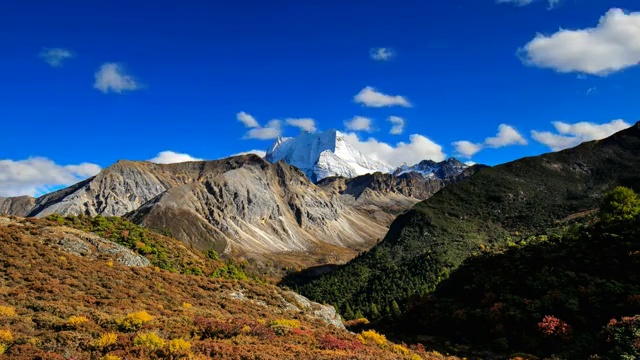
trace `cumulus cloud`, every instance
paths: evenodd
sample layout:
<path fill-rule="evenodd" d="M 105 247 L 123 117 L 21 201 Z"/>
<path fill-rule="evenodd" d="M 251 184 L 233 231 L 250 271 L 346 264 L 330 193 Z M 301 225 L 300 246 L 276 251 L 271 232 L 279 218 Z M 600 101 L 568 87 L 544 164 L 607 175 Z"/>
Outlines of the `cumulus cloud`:
<path fill-rule="evenodd" d="M 243 111 L 236 114 L 237 120 L 243 123 L 245 126 L 250 128 L 259 127 L 259 124 L 255 118 L 251 115 Z"/>
<path fill-rule="evenodd" d="M 389 95 L 382 93 L 378 91 L 373 87 L 367 86 L 360 91 L 355 97 L 354 95 L 354 101 L 368 107 L 389 107 L 393 106 L 412 107 L 411 103 L 404 97 L 399 95 Z"/>
<path fill-rule="evenodd" d="M 253 128 L 249 130 L 245 137 L 247 139 L 254 139 L 265 140 L 278 138 L 282 134 L 281 126 L 281 122 L 278 120 L 272 120 L 264 127 L 259 127 Z"/>
<path fill-rule="evenodd" d="M 285 121 L 288 125 L 293 126 L 298 128 L 301 130 L 309 132 L 314 132 L 316 131 L 316 127 L 315 120 L 310 118 L 289 118 Z"/>
<path fill-rule="evenodd" d="M 75 56 L 72 52 L 66 49 L 60 48 L 43 48 L 43 49 L 38 56 L 44 60 L 48 64 L 53 67 L 60 67 L 63 65 L 64 61 Z"/>
<path fill-rule="evenodd" d="M 415 164 L 423 160 L 428 159 L 435 161 L 442 161 L 446 158 L 442 150 L 442 147 L 425 136 L 417 134 L 413 134 L 409 136 L 410 143 L 399 142 L 394 146 L 377 140 L 373 138 L 369 138 L 366 140 L 361 140 L 356 133 L 348 133 L 343 135 L 347 142 L 369 157 L 374 160 L 380 161 L 394 167 L 400 166 L 404 164 Z"/>
<path fill-rule="evenodd" d="M 139 85 L 135 79 L 130 75 L 126 73 L 122 66 L 116 63 L 104 63 L 101 67 L 95 74 L 94 88 L 99 90 L 106 94 L 110 92 L 121 93 L 124 91 L 130 91 L 139 89 Z"/>
<path fill-rule="evenodd" d="M 456 153 L 463 157 L 467 158 L 471 157 L 483 149 L 483 144 L 478 144 L 465 140 L 460 140 L 462 141 L 457 141 L 453 143 L 456 150 Z"/>
<path fill-rule="evenodd" d="M 270 121 L 264 128 L 259 123 L 254 117 L 249 114 L 245 112 L 240 112 L 236 114 L 237 120 L 243 123 L 246 127 L 250 129 L 245 135 L 243 139 L 259 139 L 261 140 L 274 139 L 280 136 L 282 132 L 281 127 L 281 122 L 275 119 Z"/>
<path fill-rule="evenodd" d="M 368 118 L 361 116 L 354 116 L 353 118 L 344 122 L 345 127 L 349 130 L 354 131 L 361 131 L 372 132 L 372 120 Z"/>
<path fill-rule="evenodd" d="M 191 155 L 184 153 L 179 153 L 171 151 L 163 151 L 159 153 L 153 158 L 147 161 L 159 164 L 166 164 L 186 162 L 193 161 L 200 161 L 203 159 L 192 157 Z"/>
<path fill-rule="evenodd" d="M 490 137 L 485 139 L 485 145 L 491 147 L 496 148 L 513 145 L 527 145 L 527 142 L 524 138 L 516 129 L 509 125 L 505 124 L 500 124 L 498 130 L 498 134 L 494 137 Z"/>
<path fill-rule="evenodd" d="M 233 154 L 230 156 L 237 156 L 250 154 L 254 154 L 259 156 L 263 158 L 266 156 L 266 151 L 253 149 L 253 150 L 246 151 Z"/>
<path fill-rule="evenodd" d="M 380 61 L 387 61 L 392 59 L 395 55 L 395 51 L 390 48 L 380 47 L 378 48 L 374 48 L 370 49 L 370 56 L 373 60 Z"/>
<path fill-rule="evenodd" d="M 497 148 L 514 145 L 527 145 L 527 140 L 512 126 L 505 124 L 500 124 L 498 128 L 498 132 L 496 136 L 492 137 L 488 137 L 481 143 L 475 143 L 465 140 L 457 141 L 451 144 L 456 148 L 457 154 L 462 157 L 469 158 L 471 157 L 486 147 Z"/>
<path fill-rule="evenodd" d="M 23 160 L 0 160 L 0 196 L 14 196 L 23 195 L 38 196 L 50 191 L 57 187 L 71 185 L 88 177 L 94 176 L 101 170 L 100 166 L 90 163 L 83 163 L 75 165 L 59 165 L 49 159 L 42 157 L 34 157 Z"/>
<path fill-rule="evenodd" d="M 570 30 L 562 29 L 551 35 L 539 34 L 518 51 L 525 64 L 551 69 L 563 73 L 577 72 L 587 74 L 603 76 L 637 65 L 640 61 L 640 12 L 625 13 L 622 9 L 612 8 L 605 15 L 601 17 L 596 27 L 577 30 Z"/>
<path fill-rule="evenodd" d="M 547 146 L 553 151 L 557 151 L 572 147 L 586 141 L 599 140 L 612 135 L 617 132 L 630 127 L 630 124 L 620 119 L 613 120 L 608 123 L 599 124 L 588 122 L 581 122 L 573 124 L 564 123 L 559 121 L 553 122 L 554 127 L 557 133 L 545 131 L 531 131 L 532 138 L 541 143 Z"/>
<path fill-rule="evenodd" d="M 405 124 L 405 120 L 402 118 L 398 116 L 389 116 L 387 120 L 393 124 L 392 128 L 391 128 L 389 133 L 395 135 L 399 135 L 403 132 Z"/>

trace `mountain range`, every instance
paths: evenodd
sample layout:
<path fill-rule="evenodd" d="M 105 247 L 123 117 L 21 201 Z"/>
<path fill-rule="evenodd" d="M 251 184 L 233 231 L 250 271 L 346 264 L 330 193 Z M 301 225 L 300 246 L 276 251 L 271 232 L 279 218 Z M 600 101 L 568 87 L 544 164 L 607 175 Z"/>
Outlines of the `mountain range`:
<path fill-rule="evenodd" d="M 120 216 L 159 232 L 167 233 L 203 251 L 212 249 L 226 256 L 256 260 L 257 267 L 276 262 L 278 268 L 300 268 L 331 263 L 344 263 L 358 253 L 369 249 L 383 237 L 395 216 L 409 209 L 420 200 L 428 198 L 446 185 L 471 175 L 478 167 L 469 168 L 453 158 L 439 164 L 429 162 L 432 173 L 424 163 L 416 165 L 416 171 L 405 170 L 394 175 L 381 163 L 371 160 L 345 142 L 344 138 L 337 130 L 317 134 L 303 133 L 296 139 L 279 139 L 264 158 L 250 154 L 213 161 L 201 161 L 167 164 L 122 160 L 106 168 L 97 175 L 69 187 L 34 199 L 30 197 L 0 198 L 0 213 L 43 218 L 49 214 L 103 216 Z M 374 174 L 356 175 L 376 170 L 385 170 Z M 317 185 L 309 179 L 320 179 Z"/>
<path fill-rule="evenodd" d="M 398 216 L 383 239 L 376 247 L 328 273 L 313 278 L 306 273 L 292 275 L 282 282 L 317 301 L 336 304 L 343 313 L 358 312 L 370 318 L 380 318 L 396 309 L 401 313 L 407 310 L 411 303 L 410 298 L 428 295 L 466 259 L 484 252 L 500 252 L 509 247 L 527 243 L 530 239 L 563 231 L 569 222 L 588 216 L 596 211 L 605 193 L 620 184 L 640 191 L 640 122 L 603 140 L 587 142 L 571 149 L 518 160 L 498 166 L 483 168 L 464 181 L 449 185 L 428 199 L 417 204 L 409 211 Z"/>

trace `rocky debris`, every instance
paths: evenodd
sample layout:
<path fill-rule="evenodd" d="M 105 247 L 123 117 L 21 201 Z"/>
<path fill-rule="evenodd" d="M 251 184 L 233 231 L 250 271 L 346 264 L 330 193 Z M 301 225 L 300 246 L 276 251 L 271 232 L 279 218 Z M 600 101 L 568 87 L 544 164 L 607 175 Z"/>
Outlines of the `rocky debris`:
<path fill-rule="evenodd" d="M 133 267 L 142 267 L 151 265 L 149 260 L 142 256 L 125 247 L 95 235 L 64 227 L 46 227 L 41 229 L 40 239 L 46 245 L 56 247 L 64 251 L 76 256 L 95 258 L 99 255 L 108 255 L 114 257 L 116 261 L 126 266 Z"/>
<path fill-rule="evenodd" d="M 284 311 L 291 311 L 303 313 L 307 316 L 311 318 L 320 320 L 339 329 L 345 330 L 345 326 L 342 322 L 341 318 L 333 306 L 320 304 L 312 301 L 305 297 L 292 291 L 282 291 L 278 290 L 274 295 L 279 300 Z M 240 301 L 249 301 L 264 306 L 270 306 L 263 301 L 258 299 L 253 299 L 245 295 L 246 289 L 239 289 L 229 293 L 230 298 Z M 288 298 L 292 299 L 292 301 L 286 299 Z"/>

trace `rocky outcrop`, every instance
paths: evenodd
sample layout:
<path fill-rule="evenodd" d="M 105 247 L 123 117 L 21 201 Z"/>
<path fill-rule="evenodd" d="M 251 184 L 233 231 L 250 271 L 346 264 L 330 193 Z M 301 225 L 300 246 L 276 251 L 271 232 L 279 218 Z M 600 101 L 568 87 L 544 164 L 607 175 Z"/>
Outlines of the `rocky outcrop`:
<path fill-rule="evenodd" d="M 14 215 L 19 216 L 24 216 L 28 214 L 35 204 L 36 199 L 32 197 L 28 196 L 20 196 L 18 197 L 0 197 L 0 214 Z"/>
<path fill-rule="evenodd" d="M 102 256 L 107 256 L 120 263 L 126 266 L 133 267 L 141 267 L 150 265 L 149 260 L 127 248 L 97 235 L 62 226 L 44 226 L 37 229 L 37 233 L 30 232 L 30 235 L 35 237 L 42 243 L 48 246 L 57 248 L 72 255 L 84 257 L 92 259 L 96 259 Z M 18 218 L 8 217 L 0 217 L 0 226 L 23 226 Z"/>

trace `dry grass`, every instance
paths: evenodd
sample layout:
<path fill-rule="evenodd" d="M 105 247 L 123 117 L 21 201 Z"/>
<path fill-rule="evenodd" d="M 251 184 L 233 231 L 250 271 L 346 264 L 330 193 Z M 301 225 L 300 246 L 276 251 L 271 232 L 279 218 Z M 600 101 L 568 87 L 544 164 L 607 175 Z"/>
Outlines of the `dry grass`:
<path fill-rule="evenodd" d="M 186 275 L 153 268 L 130 268 L 117 263 L 108 266 L 109 257 L 104 256 L 93 260 L 68 254 L 44 244 L 38 236 L 46 221 L 17 220 L 0 227 L 0 329 L 11 335 L 3 338 L 4 358 L 11 359 L 187 359 L 407 359 L 411 358 L 438 359 L 442 358 L 418 348 L 403 350 L 392 345 L 381 346 L 373 342 L 364 344 L 354 335 L 307 316 L 302 311 L 288 310 L 283 303 L 281 289 L 252 281 L 215 279 L 204 276 Z M 246 299 L 236 299 L 230 295 L 241 291 Z"/>

